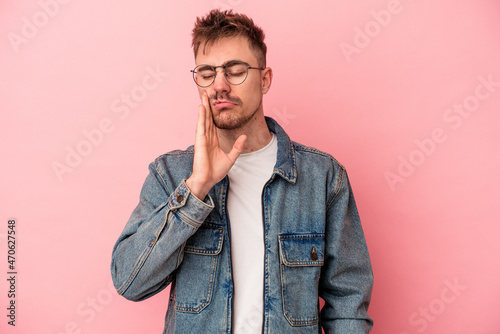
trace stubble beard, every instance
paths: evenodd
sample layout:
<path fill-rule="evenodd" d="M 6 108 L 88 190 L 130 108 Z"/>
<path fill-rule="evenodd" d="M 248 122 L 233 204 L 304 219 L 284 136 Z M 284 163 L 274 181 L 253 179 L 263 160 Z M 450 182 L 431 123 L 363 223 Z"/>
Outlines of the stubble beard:
<path fill-rule="evenodd" d="M 243 112 L 242 114 L 236 114 L 231 111 L 227 112 L 228 109 L 226 108 L 220 110 L 218 115 L 215 115 L 212 111 L 213 120 L 216 127 L 223 130 L 234 130 L 243 128 L 253 118 L 260 108 L 262 103 L 262 99 L 261 99 L 256 109 L 251 113 L 247 115 Z M 227 98 L 227 97 L 223 100 L 229 100 L 229 101 L 237 103 L 235 106 L 244 109 L 244 107 L 241 100 L 237 98 Z"/>

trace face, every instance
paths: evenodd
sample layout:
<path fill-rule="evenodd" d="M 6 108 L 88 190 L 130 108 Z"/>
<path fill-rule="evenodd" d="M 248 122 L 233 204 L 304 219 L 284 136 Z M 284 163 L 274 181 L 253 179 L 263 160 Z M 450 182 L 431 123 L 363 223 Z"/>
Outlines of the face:
<path fill-rule="evenodd" d="M 263 70 L 249 69 L 247 78 L 241 85 L 230 85 L 224 76 L 223 68 L 217 68 L 217 75 L 213 84 L 205 88 L 198 87 L 200 96 L 206 91 L 208 95 L 215 125 L 221 129 L 232 130 L 247 126 L 258 118 L 263 117 L 262 97 L 269 89 L 272 77 L 272 73 L 270 68 Z M 201 45 L 195 60 L 197 65 L 205 64 L 215 66 L 225 65 L 232 61 L 241 61 L 246 63 L 252 67 L 259 67 L 257 59 L 250 49 L 248 41 L 245 37 L 232 37 L 222 39 L 207 47 L 203 54 L 203 45 Z"/>

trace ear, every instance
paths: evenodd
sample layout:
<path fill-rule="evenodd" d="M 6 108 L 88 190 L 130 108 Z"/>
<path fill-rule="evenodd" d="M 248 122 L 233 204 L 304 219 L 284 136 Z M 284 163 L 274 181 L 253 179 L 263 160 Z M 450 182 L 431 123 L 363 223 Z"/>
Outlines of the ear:
<path fill-rule="evenodd" d="M 266 94 L 269 90 L 271 86 L 273 77 L 273 72 L 271 68 L 270 67 L 266 67 L 262 72 L 261 88 L 262 94 Z"/>

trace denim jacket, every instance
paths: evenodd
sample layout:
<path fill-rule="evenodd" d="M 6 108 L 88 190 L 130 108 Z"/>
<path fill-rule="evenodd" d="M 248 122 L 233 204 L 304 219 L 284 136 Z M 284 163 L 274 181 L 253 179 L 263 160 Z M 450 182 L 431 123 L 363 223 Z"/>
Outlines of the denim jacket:
<path fill-rule="evenodd" d="M 321 326 L 328 333 L 353 334 L 370 332 L 372 321 L 367 312 L 371 296 L 373 277 L 368 251 L 354 199 L 345 168 L 330 155 L 291 141 L 282 128 L 272 118 L 265 118 L 270 131 L 277 135 L 278 143 L 277 161 L 272 176 L 262 190 L 265 251 L 263 310 L 263 333 L 321 333 Z M 146 179 L 140 195 L 140 200 L 113 249 L 111 271 L 114 284 L 119 294 L 130 300 L 141 301 L 154 295 L 171 284 L 164 333 L 231 333 L 233 288 L 231 262 L 230 225 L 226 208 L 226 200 L 229 186 L 227 177 L 214 186 L 203 201 L 191 194 L 185 182 L 192 172 L 193 146 L 184 151 L 176 150 L 158 157 L 149 167 L 150 173 Z M 325 304 L 321 311 L 318 297 L 322 298 Z"/>

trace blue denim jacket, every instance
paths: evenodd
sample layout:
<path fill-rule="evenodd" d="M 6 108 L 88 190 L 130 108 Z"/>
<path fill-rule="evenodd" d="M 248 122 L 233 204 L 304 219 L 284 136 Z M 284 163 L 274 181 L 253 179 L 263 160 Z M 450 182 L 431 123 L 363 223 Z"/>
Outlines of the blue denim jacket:
<path fill-rule="evenodd" d="M 263 333 L 321 333 L 321 325 L 329 333 L 368 333 L 373 324 L 367 312 L 371 294 L 373 276 L 368 252 L 354 199 L 345 168 L 330 155 L 291 141 L 282 128 L 272 119 L 266 118 L 269 130 L 277 135 L 278 143 L 277 161 L 272 176 L 262 191 L 265 246 Z M 231 333 L 233 288 L 231 263 L 230 226 L 226 209 L 226 199 L 229 185 L 227 177 L 214 186 L 202 202 L 191 194 L 184 181 L 192 172 L 193 147 L 183 151 L 177 150 L 158 157 L 149 167 L 150 171 L 141 191 L 140 200 L 113 249 L 111 271 L 114 284 L 119 294 L 132 301 L 141 301 L 154 295 L 171 284 L 170 295 L 164 333 Z M 318 296 L 325 300 L 325 304 L 320 312 Z"/>

